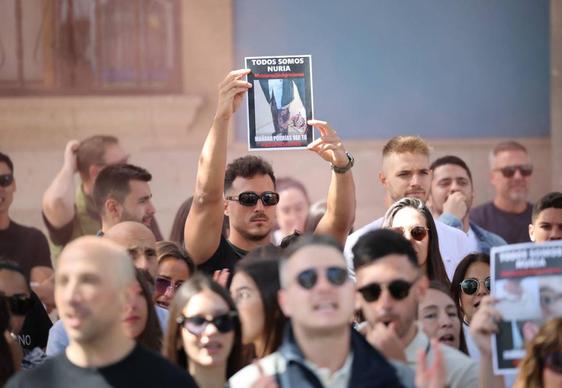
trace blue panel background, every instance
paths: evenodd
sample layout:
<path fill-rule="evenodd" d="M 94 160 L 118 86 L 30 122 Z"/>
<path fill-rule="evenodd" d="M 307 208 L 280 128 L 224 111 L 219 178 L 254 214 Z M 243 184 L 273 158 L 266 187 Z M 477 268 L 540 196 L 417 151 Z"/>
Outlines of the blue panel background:
<path fill-rule="evenodd" d="M 330 121 L 343 137 L 349 139 L 385 139 L 398 134 L 417 134 L 429 138 L 496 137 L 543 137 L 549 135 L 549 0 L 360 0 L 338 1 L 303 0 L 234 0 L 234 63 L 242 68 L 244 56 L 312 54 L 315 117 Z M 246 113 L 242 111 L 237 120 L 237 137 L 245 142 Z"/>

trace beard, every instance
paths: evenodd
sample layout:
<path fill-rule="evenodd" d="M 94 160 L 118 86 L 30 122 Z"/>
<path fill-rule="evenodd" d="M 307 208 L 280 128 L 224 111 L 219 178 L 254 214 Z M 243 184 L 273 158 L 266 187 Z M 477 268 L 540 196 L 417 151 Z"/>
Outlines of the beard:
<path fill-rule="evenodd" d="M 242 228 L 237 226 L 233 226 L 233 230 L 234 229 L 245 239 L 249 241 L 256 242 L 258 242 L 263 240 L 269 237 L 272 228 L 271 227 L 266 231 L 259 232 L 257 233 L 253 233 L 243 229 Z"/>

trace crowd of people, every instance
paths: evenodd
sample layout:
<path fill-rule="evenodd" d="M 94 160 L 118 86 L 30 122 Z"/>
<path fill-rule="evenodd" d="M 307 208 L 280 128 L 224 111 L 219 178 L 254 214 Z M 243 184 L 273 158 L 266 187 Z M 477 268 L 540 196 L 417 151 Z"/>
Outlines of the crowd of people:
<path fill-rule="evenodd" d="M 534 166 L 524 146 L 512 140 L 495 145 L 490 155 L 490 173 L 496 196 L 489 202 L 473 208 L 475 189 L 469 165 L 453 154 L 432 161 L 428 142 L 416 136 L 395 136 L 383 148 L 379 180 L 386 193 L 387 213 L 354 231 L 355 210 L 354 160 L 338 135 L 325 121 L 309 120 L 321 136 L 307 147 L 326 162 L 331 181 L 325 200 L 312 204 L 305 185 L 293 177 L 277 178 L 271 165 L 261 157 L 248 155 L 230 161 L 228 157 L 228 134 L 231 121 L 251 85 L 244 79 L 249 70 L 230 71 L 220 86 L 217 109 L 199 158 L 194 192 L 178 209 L 168 241 L 163 238 L 155 216 L 150 183 L 152 176 L 146 169 L 128 163 L 128 155 L 116 137 L 99 135 L 67 143 L 62 167 L 42 197 L 42 215 L 49 239 L 37 228 L 20 225 L 10 218 L 9 212 L 16 190 L 15 167 L 8 154 L 0 153 L 0 382 L 8 387 L 107 387 L 317 387 L 562 387 L 562 317 L 552 317 L 527 344 L 527 355 L 520 363 L 517 376 L 500 376 L 493 373 L 491 335 L 500 334 L 502 317 L 490 292 L 490 248 L 520 242 L 535 242 L 562 239 L 562 192 L 547 193 L 533 205 L 527 198 Z"/>

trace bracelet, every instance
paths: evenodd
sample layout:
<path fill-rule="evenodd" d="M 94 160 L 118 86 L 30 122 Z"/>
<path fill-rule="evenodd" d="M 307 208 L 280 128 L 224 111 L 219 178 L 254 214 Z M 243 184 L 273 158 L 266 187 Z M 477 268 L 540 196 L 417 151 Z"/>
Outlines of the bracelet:
<path fill-rule="evenodd" d="M 345 152 L 348 159 L 348 163 L 343 167 L 338 167 L 331 164 L 331 167 L 334 172 L 340 174 L 346 173 L 348 171 L 354 166 L 354 157 L 349 152 Z"/>

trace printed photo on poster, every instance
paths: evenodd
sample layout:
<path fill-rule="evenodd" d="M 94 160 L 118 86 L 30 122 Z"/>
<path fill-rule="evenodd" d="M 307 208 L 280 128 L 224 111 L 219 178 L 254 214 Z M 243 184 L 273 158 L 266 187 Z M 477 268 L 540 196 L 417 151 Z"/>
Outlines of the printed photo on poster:
<path fill-rule="evenodd" d="M 248 92 L 248 142 L 250 150 L 270 150 L 304 148 L 314 140 L 314 131 L 306 122 L 313 118 L 311 59 L 310 55 L 298 56 L 254 57 L 245 58 L 245 67 L 252 70 L 247 79 L 253 86 Z"/>
<path fill-rule="evenodd" d="M 494 374 L 507 374 L 516 373 L 519 362 L 525 355 L 526 345 L 536 334 L 541 326 L 551 318 L 562 316 L 562 241 L 554 241 L 540 244 L 528 243 L 511 245 L 493 248 L 491 252 L 491 280 L 492 294 L 498 301 L 496 306 L 503 318 L 498 324 L 498 332 L 494 337 L 492 342 Z"/>

